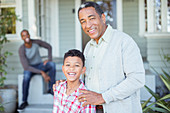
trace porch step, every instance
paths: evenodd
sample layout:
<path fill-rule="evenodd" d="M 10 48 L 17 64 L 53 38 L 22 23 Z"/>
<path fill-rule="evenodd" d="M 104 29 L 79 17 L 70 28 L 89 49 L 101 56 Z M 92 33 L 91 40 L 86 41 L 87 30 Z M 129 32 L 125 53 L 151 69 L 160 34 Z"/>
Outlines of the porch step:
<path fill-rule="evenodd" d="M 52 113 L 53 105 L 51 104 L 31 104 L 27 106 L 24 110 L 20 111 L 18 110 L 19 113 Z"/>

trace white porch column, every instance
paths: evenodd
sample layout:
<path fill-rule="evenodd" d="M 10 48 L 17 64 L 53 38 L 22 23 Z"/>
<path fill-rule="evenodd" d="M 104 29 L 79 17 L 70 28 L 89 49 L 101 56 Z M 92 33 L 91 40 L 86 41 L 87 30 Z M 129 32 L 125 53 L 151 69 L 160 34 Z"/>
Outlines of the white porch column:
<path fill-rule="evenodd" d="M 74 41 L 76 41 L 75 45 L 76 43 L 76 48 L 82 51 L 82 34 L 81 27 L 80 23 L 78 19 L 78 8 L 79 8 L 81 4 L 81 0 L 75 0 L 75 36 L 76 40 Z"/>
<path fill-rule="evenodd" d="M 122 0 L 118 0 L 116 1 L 117 5 L 117 29 L 121 31 L 123 31 L 123 13 Z"/>
<path fill-rule="evenodd" d="M 145 11 L 144 7 L 145 9 L 144 2 L 143 0 L 139 0 L 138 2 L 139 8 L 139 36 L 143 37 L 143 36 L 145 32 L 145 12 L 143 11 Z"/>
<path fill-rule="evenodd" d="M 51 23 L 50 21 L 51 25 L 51 41 L 50 39 L 51 43 L 51 44 L 53 48 L 52 51 L 53 49 L 52 53 L 53 51 L 53 56 L 55 57 L 59 57 L 59 48 L 60 50 L 59 46 L 60 48 L 59 41 L 59 0 L 51 0 L 49 6 L 50 4 L 51 9 L 50 7 L 51 15 Z"/>
<path fill-rule="evenodd" d="M 167 10 L 168 12 L 167 4 L 167 0 L 161 0 L 161 18 L 162 28 L 162 32 L 167 32 Z"/>
<path fill-rule="evenodd" d="M 29 32 L 31 36 L 31 38 L 36 38 L 36 34 L 37 30 L 36 26 L 36 22 L 35 9 L 35 1 L 33 0 L 28 0 L 28 22 Z"/>
<path fill-rule="evenodd" d="M 154 0 L 147 0 L 147 21 L 148 19 L 147 23 L 148 22 L 147 26 L 148 30 L 149 33 L 153 33 L 154 31 L 154 21 L 152 20 L 156 20 L 154 18 Z"/>
<path fill-rule="evenodd" d="M 20 20 L 21 18 L 22 20 L 22 0 L 16 0 L 16 14 Z M 17 37 L 20 37 L 20 32 L 21 32 L 23 28 L 23 24 L 22 21 L 16 21 L 16 27 L 17 25 L 16 30 Z"/>

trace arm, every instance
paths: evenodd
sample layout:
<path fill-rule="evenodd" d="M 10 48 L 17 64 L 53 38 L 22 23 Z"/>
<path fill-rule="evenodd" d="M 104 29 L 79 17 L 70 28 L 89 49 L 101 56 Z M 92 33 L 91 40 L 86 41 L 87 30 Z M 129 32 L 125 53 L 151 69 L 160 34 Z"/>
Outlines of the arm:
<path fill-rule="evenodd" d="M 34 73 L 39 73 L 40 75 L 40 70 L 37 69 L 29 65 L 29 64 L 25 55 L 24 45 L 22 45 L 19 49 L 19 53 L 20 61 L 25 71 L 26 70 L 30 71 Z"/>
<path fill-rule="evenodd" d="M 52 49 L 51 45 L 43 41 L 39 40 L 34 40 L 32 41 L 38 44 L 38 45 L 47 49 L 48 51 L 48 61 L 52 61 Z"/>
<path fill-rule="evenodd" d="M 128 97 L 137 91 L 142 87 L 144 86 L 145 80 L 145 71 L 143 66 L 143 62 L 141 57 L 139 49 L 134 41 L 130 38 L 129 40 L 122 44 L 122 60 L 123 70 L 125 74 L 125 79 L 117 85 L 110 88 L 103 93 L 102 92 L 102 96 L 107 104 L 113 101 L 117 101 L 122 100 Z"/>

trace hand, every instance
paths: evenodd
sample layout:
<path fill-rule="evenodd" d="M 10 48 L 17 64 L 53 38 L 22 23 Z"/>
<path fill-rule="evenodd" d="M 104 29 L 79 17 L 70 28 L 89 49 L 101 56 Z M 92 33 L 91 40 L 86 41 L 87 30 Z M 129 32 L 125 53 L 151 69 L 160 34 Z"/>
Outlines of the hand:
<path fill-rule="evenodd" d="M 48 60 L 45 60 L 43 63 L 43 65 L 46 65 L 48 62 Z"/>
<path fill-rule="evenodd" d="M 99 105 L 105 103 L 104 98 L 103 100 L 102 94 L 97 93 L 92 91 L 85 90 L 81 90 L 78 92 L 82 93 L 84 93 L 79 96 L 78 97 L 79 102 L 84 102 L 83 106 L 82 104 L 83 107 L 89 104 L 94 105 Z"/>
<path fill-rule="evenodd" d="M 55 90 L 56 86 L 58 86 L 60 82 L 64 82 L 66 80 L 58 80 L 58 82 L 57 80 L 55 84 L 53 84 L 53 92 L 55 92 L 56 88 Z"/>
<path fill-rule="evenodd" d="M 41 71 L 41 75 L 42 75 L 45 81 L 45 82 L 49 82 L 51 80 L 49 76 L 43 71 Z"/>

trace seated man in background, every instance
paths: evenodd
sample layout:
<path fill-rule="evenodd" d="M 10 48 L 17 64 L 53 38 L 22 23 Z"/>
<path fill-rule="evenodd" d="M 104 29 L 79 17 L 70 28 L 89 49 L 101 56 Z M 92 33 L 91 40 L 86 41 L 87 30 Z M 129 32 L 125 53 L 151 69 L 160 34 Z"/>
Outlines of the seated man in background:
<path fill-rule="evenodd" d="M 18 109 L 21 110 L 25 108 L 28 104 L 27 100 L 29 91 L 29 84 L 32 76 L 36 74 L 41 74 L 45 81 L 49 83 L 49 86 L 48 93 L 51 93 L 53 96 L 53 93 L 52 86 L 55 82 L 56 66 L 54 62 L 52 62 L 52 48 L 49 44 L 45 42 L 40 40 L 36 40 L 30 39 L 30 35 L 28 31 L 29 30 L 22 30 L 21 35 L 21 37 L 24 42 L 25 43 L 21 45 L 19 49 L 19 53 L 20 61 L 24 69 L 24 75 L 22 87 L 23 91 L 22 93 L 23 95 L 22 99 L 23 103 L 20 105 Z M 39 51 L 39 47 L 42 47 L 47 49 L 48 51 L 48 60 L 42 61 Z M 49 74 L 45 73 L 48 72 Z"/>

